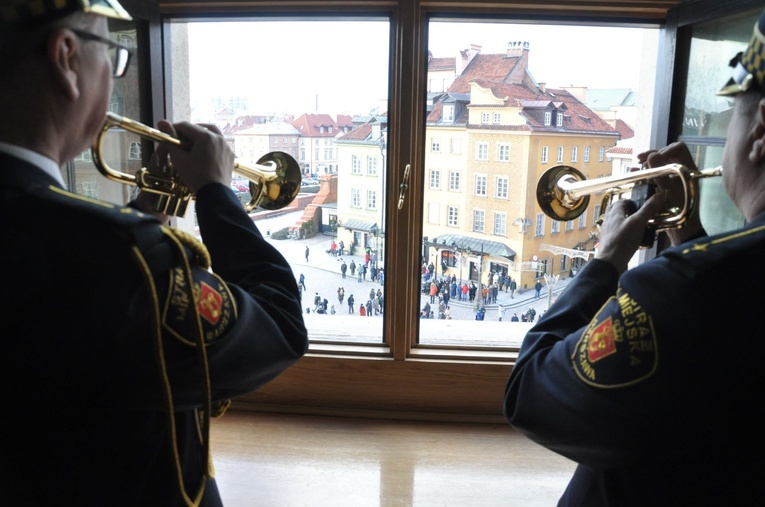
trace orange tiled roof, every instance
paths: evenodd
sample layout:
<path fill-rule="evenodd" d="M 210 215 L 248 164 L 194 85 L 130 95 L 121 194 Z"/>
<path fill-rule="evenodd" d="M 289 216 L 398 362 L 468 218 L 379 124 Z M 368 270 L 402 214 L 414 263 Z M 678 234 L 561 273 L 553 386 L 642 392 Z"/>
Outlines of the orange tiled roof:
<path fill-rule="evenodd" d="M 607 150 L 607 153 L 612 154 L 632 155 L 633 151 L 633 147 L 628 147 L 616 146 Z"/>
<path fill-rule="evenodd" d="M 476 79 L 480 79 L 500 83 L 505 82 L 520 59 L 520 57 L 508 57 L 503 54 L 486 55 L 478 54 L 471 61 L 463 71 L 461 75 L 456 78 L 449 88 L 449 92 L 464 93 L 470 93 L 470 82 Z"/>
<path fill-rule="evenodd" d="M 626 123 L 622 119 L 617 119 L 615 123 L 615 128 L 620 134 L 622 140 L 633 138 L 635 134 L 634 130 Z"/>
<path fill-rule="evenodd" d="M 340 133 L 344 127 L 351 128 L 353 127 L 350 115 L 338 115 L 337 121 L 330 114 L 303 114 L 291 123 L 304 137 L 333 137 Z"/>
<path fill-rule="evenodd" d="M 456 58 L 452 57 L 441 57 L 435 58 L 436 57 L 429 59 L 428 64 L 428 71 L 454 71 L 456 68 Z"/>

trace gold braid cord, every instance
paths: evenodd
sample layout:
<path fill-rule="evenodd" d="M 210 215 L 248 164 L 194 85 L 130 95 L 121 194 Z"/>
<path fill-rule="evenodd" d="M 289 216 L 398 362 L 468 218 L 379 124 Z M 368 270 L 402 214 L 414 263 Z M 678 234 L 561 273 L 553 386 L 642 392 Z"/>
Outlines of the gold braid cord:
<path fill-rule="evenodd" d="M 198 356 L 202 387 L 205 403 L 197 418 L 199 436 L 203 449 L 204 457 L 207 467 L 201 479 L 200 487 L 192 499 L 186 490 L 183 479 L 183 472 L 179 455 L 172 392 L 164 353 L 159 295 L 149 265 L 138 247 L 134 245 L 132 249 L 133 255 L 142 273 L 150 296 L 152 315 L 152 325 L 157 357 L 163 381 L 170 429 L 170 435 L 179 489 L 186 505 L 190 507 L 198 507 L 202 499 L 208 479 L 214 477 L 214 473 L 211 453 L 209 432 L 211 415 L 216 416 L 222 415 L 230 402 L 226 401 L 213 404 L 206 349 L 204 342 L 203 330 L 197 304 L 192 305 L 196 315 L 195 340 Z M 177 247 L 187 281 L 192 281 L 192 268 L 186 253 L 186 247 L 195 254 L 197 264 L 207 270 L 211 265 L 211 258 L 205 246 L 191 235 L 179 230 L 162 226 L 162 231 Z M 193 288 L 193 283 L 189 283 L 189 300 L 197 302 Z"/>
<path fill-rule="evenodd" d="M 191 250 L 195 254 L 198 265 L 204 269 L 209 269 L 212 263 L 210 254 L 205 245 L 190 234 L 178 229 L 167 227 L 163 227 L 163 231 L 167 234 L 172 236 L 179 242 Z M 231 404 L 230 399 L 218 402 L 213 402 L 211 409 L 211 416 L 215 418 L 220 417 L 224 414 Z"/>
<path fill-rule="evenodd" d="M 188 247 L 197 257 L 197 263 L 204 269 L 208 269 L 211 265 L 211 257 L 205 245 L 190 234 L 178 229 L 162 226 L 163 232 L 168 235 L 174 238 L 184 246 Z"/>

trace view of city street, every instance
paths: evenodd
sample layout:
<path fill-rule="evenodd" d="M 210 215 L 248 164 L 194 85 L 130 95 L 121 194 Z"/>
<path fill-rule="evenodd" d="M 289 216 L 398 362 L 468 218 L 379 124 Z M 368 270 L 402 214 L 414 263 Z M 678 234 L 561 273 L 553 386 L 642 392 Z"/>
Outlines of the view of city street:
<path fill-rule="evenodd" d="M 269 240 L 285 257 L 292 267 L 296 281 L 304 274 L 306 288 L 303 292 L 303 308 L 312 310 L 304 316 L 312 339 L 331 340 L 362 343 L 382 343 L 382 316 L 372 316 L 363 326 L 359 326 L 359 304 L 366 303 L 371 290 L 381 290 L 385 299 L 390 297 L 385 291 L 385 286 L 366 278 L 359 281 L 358 273 L 352 278 L 349 271 L 344 279 L 339 269 L 343 259 L 349 265 L 352 259 L 357 265 L 363 264 L 363 256 L 354 254 L 334 257 L 328 253 L 333 236 L 321 234 L 305 239 L 293 239 L 277 240 L 270 238 L 270 234 L 283 228 L 295 225 L 303 212 L 295 211 L 275 215 L 265 218 L 254 215 L 256 225 Z M 519 316 L 533 307 L 538 317 L 545 312 L 551 299 L 545 286 L 537 299 L 533 289 L 520 293 L 511 298 L 509 293 L 501 291 L 497 298 L 498 304 L 487 304 L 485 318 L 481 325 L 485 332 L 476 332 L 476 311 L 473 303 L 450 300 L 451 320 L 422 319 L 420 329 L 420 344 L 518 347 L 531 324 L 523 322 L 510 322 L 514 313 Z M 334 306 L 336 314 L 317 314 L 313 310 L 316 293 L 329 301 L 330 308 Z M 565 287 L 570 279 L 562 279 L 553 286 L 553 300 Z M 355 300 L 355 314 L 348 314 L 347 297 L 352 294 Z M 422 294 L 419 308 L 411 310 L 418 313 L 430 299 L 430 295 Z M 341 286 L 345 289 L 345 301 L 340 305 L 336 292 Z M 506 310 L 502 322 L 498 321 L 499 304 Z M 309 250 L 308 262 L 305 257 L 306 246 Z"/>

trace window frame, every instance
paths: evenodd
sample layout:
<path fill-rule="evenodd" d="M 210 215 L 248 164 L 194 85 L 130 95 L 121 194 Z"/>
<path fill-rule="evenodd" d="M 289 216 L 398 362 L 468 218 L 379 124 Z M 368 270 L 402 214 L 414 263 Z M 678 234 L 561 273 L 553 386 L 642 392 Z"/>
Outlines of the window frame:
<path fill-rule="evenodd" d="M 496 160 L 500 162 L 510 162 L 510 154 L 511 144 L 506 142 L 502 142 L 497 144 L 497 156 Z"/>
<path fill-rule="evenodd" d="M 488 178 L 487 174 L 481 173 L 476 173 L 474 181 L 475 188 L 474 195 L 478 197 L 488 197 Z"/>
<path fill-rule="evenodd" d="M 509 177 L 505 175 L 500 175 L 502 176 L 497 176 L 495 182 L 496 186 L 495 193 L 495 198 L 505 200 L 509 199 Z"/>
<path fill-rule="evenodd" d="M 479 161 L 489 161 L 489 143 L 484 141 L 476 143 L 475 159 Z"/>
<path fill-rule="evenodd" d="M 433 190 L 441 190 L 441 169 L 430 169 L 429 188 Z"/>
<path fill-rule="evenodd" d="M 652 146 L 666 145 L 672 80 L 676 56 L 673 51 L 679 25 L 721 15 L 720 6 L 711 0 L 700 0 L 707 9 L 697 8 L 692 15 L 678 8 L 669 15 L 598 2 L 597 13 L 585 2 L 556 2 L 544 9 L 494 0 L 475 5 L 467 3 L 392 0 L 388 2 L 304 0 L 289 1 L 289 8 L 275 3 L 210 2 L 192 3 L 176 0 L 162 0 L 162 10 L 148 14 L 146 4 L 157 10 L 157 0 L 121 0 L 136 18 L 138 11 L 152 20 L 153 31 L 144 41 L 155 65 L 170 77 L 169 47 L 172 40 L 168 26 L 170 19 L 211 16 L 209 4 L 216 4 L 215 13 L 231 16 L 293 16 L 296 10 L 303 16 L 336 16 L 340 13 L 385 16 L 391 21 L 388 152 L 386 180 L 388 191 L 382 198 L 387 217 L 386 234 L 386 291 L 398 295 L 387 299 L 383 332 L 388 341 L 386 346 L 367 347 L 312 344 L 306 357 L 258 391 L 234 401 L 234 408 L 324 414 L 428 418 L 442 420 L 504 422 L 501 404 L 503 388 L 518 351 L 458 351 L 425 349 L 415 346 L 419 324 L 415 312 L 408 311 L 419 297 L 418 279 L 408 276 L 421 248 L 419 225 L 423 223 L 423 206 L 425 142 L 425 112 L 427 25 L 430 19 L 460 15 L 529 18 L 541 21 L 595 22 L 603 16 L 620 21 L 613 26 L 645 24 L 665 25 L 665 43 L 658 64 L 664 71 L 654 89 L 663 91 L 656 100 Z M 152 83 L 153 105 L 144 111 L 144 122 L 150 124 L 169 115 L 171 108 L 163 102 L 171 80 L 168 76 L 163 83 Z M 726 15 L 755 6 L 751 0 L 725 1 Z M 412 171 L 402 208 L 398 208 L 398 189 L 408 165 Z M 163 73 L 150 73 L 151 80 Z M 162 50 L 163 41 L 169 46 Z"/>

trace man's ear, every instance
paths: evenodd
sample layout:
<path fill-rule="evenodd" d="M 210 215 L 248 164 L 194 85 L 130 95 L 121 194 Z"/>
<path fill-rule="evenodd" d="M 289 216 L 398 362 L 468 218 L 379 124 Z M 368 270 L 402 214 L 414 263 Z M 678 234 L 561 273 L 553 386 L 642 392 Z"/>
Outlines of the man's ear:
<path fill-rule="evenodd" d="M 75 100 L 79 98 L 80 92 L 78 84 L 79 75 L 77 70 L 79 66 L 78 58 L 80 57 L 81 49 L 79 42 L 75 36 L 70 30 L 63 28 L 55 30 L 49 37 L 46 48 L 46 54 L 52 79 L 58 84 L 60 88 L 70 99 Z"/>

